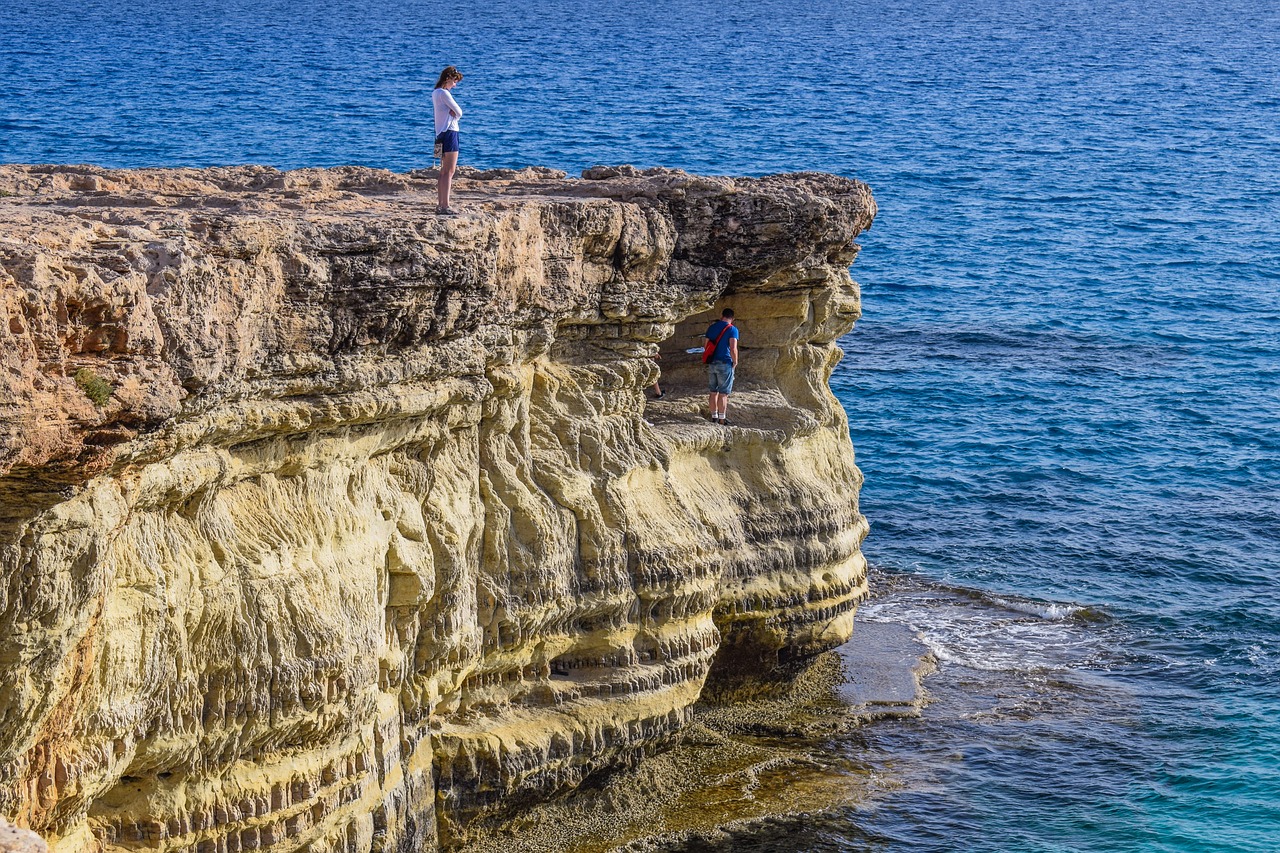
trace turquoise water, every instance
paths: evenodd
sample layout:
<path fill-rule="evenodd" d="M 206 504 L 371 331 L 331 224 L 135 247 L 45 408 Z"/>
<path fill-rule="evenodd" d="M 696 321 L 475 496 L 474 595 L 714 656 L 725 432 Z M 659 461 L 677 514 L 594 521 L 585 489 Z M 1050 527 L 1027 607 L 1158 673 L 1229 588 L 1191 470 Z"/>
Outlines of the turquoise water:
<path fill-rule="evenodd" d="M 858 618 L 909 623 L 940 660 L 923 719 L 880 724 L 831 743 L 886 780 L 879 795 L 857 809 L 741 829 L 722 848 L 786 851 L 1269 851 L 1280 849 L 1280 201 L 1280 6 L 1258 2 L 1072 0 L 1036 7 L 1014 0 L 598 3 L 492 0 L 480 10 L 427 2 L 316 3 L 9 0 L 0 8 L 0 162 L 89 162 L 117 166 L 262 162 L 284 167 L 357 163 L 407 170 L 429 161 L 429 90 L 441 65 L 462 67 L 463 162 L 486 167 L 536 163 L 569 169 L 621 161 L 732 175 L 819 168 L 870 182 L 882 210 L 854 270 L 864 287 L 864 314 L 832 383 L 845 405 L 867 482 L 863 494 L 877 597 Z"/>

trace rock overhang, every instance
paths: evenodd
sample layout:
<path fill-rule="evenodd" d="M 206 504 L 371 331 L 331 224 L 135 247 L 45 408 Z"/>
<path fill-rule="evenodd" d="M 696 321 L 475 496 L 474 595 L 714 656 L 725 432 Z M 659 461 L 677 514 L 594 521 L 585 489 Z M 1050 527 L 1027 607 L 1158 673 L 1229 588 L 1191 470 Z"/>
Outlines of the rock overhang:
<path fill-rule="evenodd" d="M 827 385 L 840 337 L 858 317 L 858 292 L 847 271 L 876 207 L 865 184 L 822 174 L 713 179 L 675 171 L 596 168 L 571 181 L 549 170 L 463 172 L 457 185 L 462 216 L 435 216 L 433 175 L 353 168 L 280 172 L 270 169 L 149 170 L 0 166 L 0 289 L 7 311 L 0 447 L 0 619 L 13 628 L 0 643 L 4 741 L 0 809 L 59 839 L 58 848 L 327 847 L 457 844 L 483 819 L 671 742 L 706 689 L 845 640 L 865 582 L 857 471 L 843 413 Z M 737 428 L 716 427 L 701 417 L 702 366 L 684 352 L 726 299 L 736 308 L 744 331 Z M 652 401 L 644 391 L 660 374 L 668 395 Z"/>

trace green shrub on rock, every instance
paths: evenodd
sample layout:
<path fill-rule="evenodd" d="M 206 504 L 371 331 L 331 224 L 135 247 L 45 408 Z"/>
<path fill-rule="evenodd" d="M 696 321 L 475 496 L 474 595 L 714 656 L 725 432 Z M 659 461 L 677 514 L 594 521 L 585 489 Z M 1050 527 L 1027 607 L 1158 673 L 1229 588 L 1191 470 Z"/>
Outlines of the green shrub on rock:
<path fill-rule="evenodd" d="M 77 384 L 90 400 L 100 407 L 105 406 L 113 391 L 113 385 L 90 368 L 81 368 L 76 373 L 74 378 Z"/>

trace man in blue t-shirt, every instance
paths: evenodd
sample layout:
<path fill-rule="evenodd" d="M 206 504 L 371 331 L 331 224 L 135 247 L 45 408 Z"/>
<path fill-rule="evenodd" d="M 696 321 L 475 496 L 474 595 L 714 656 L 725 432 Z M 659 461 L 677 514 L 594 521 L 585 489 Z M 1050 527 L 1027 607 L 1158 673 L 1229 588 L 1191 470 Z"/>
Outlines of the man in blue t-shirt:
<path fill-rule="evenodd" d="M 714 423 L 727 426 L 729 422 L 726 417 L 728 400 L 733 385 L 735 369 L 738 362 L 738 345 L 739 331 L 734 325 L 734 312 L 730 307 L 722 310 L 721 319 L 712 324 L 708 329 L 705 336 L 710 342 L 716 342 L 715 350 L 707 361 L 709 381 L 711 418 Z"/>

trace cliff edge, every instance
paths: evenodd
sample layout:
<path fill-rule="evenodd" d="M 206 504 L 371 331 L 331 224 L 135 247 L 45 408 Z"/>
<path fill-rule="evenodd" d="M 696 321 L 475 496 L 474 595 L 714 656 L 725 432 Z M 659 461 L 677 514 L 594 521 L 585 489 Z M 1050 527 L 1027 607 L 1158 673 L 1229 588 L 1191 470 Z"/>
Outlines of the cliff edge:
<path fill-rule="evenodd" d="M 545 169 L 461 173 L 459 217 L 435 216 L 432 175 L 353 168 L 280 172 L 267 168 L 114 171 L 88 167 L 0 167 L 0 641 L 0 814 L 43 833 L 55 851 L 427 850 L 464 844 L 471 826 L 671 743 L 704 693 L 844 642 L 866 585 L 857 471 L 844 414 L 827 385 L 860 303 L 848 270 L 876 207 L 865 184 L 816 173 L 738 180 L 598 167 L 573 180 Z M 704 369 L 690 348 L 723 304 L 738 312 L 743 354 L 728 429 L 707 422 Z M 645 395 L 661 371 L 664 399 Z"/>

